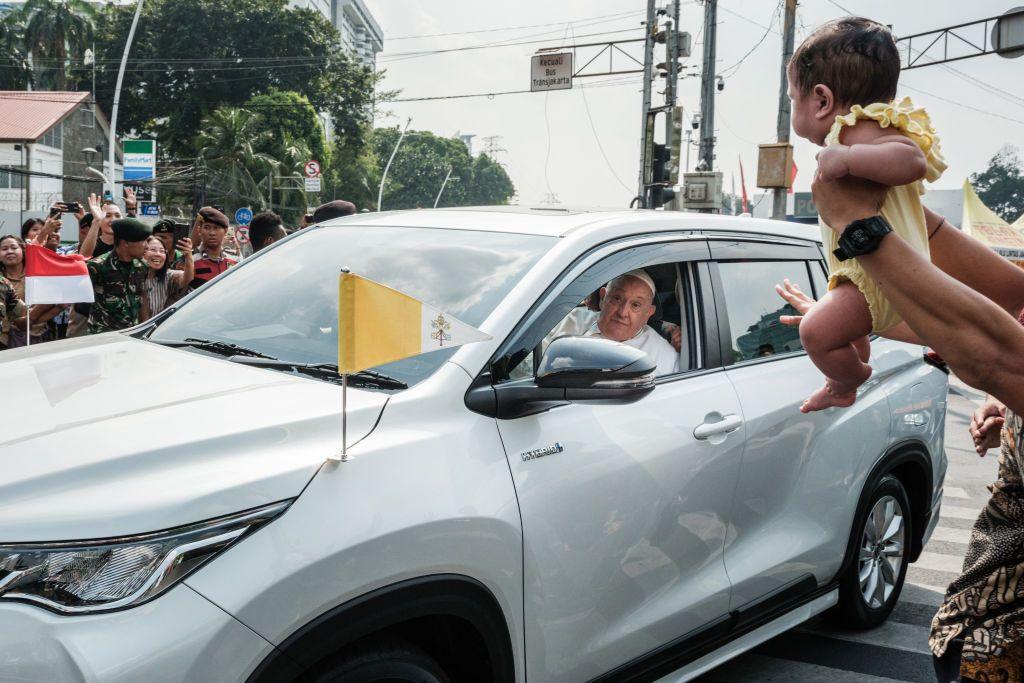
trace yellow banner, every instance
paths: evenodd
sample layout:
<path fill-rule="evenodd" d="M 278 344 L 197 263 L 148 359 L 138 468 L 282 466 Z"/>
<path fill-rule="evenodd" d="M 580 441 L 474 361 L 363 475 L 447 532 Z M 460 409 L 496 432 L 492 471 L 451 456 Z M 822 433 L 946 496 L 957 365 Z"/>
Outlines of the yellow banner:
<path fill-rule="evenodd" d="M 416 355 L 421 354 L 422 303 L 398 291 L 351 273 L 342 273 L 339 282 L 339 304 L 338 337 L 339 345 L 338 366 L 340 374 L 348 374 Z"/>
<path fill-rule="evenodd" d="M 964 193 L 962 230 L 982 242 L 1001 255 L 1012 260 L 1024 260 L 1024 235 L 1020 231 L 1024 226 L 1020 221 L 1011 226 L 983 203 L 974 191 L 969 182 L 965 180 L 963 188 Z"/>

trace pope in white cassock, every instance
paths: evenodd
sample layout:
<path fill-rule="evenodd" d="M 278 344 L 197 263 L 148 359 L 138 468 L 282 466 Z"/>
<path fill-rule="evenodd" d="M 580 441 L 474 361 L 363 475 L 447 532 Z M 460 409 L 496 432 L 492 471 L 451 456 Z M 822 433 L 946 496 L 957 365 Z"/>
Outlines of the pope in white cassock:
<path fill-rule="evenodd" d="M 654 303 L 656 288 L 652 279 L 642 268 L 624 274 L 614 279 L 601 292 L 600 314 L 596 323 L 587 331 L 586 336 L 613 340 L 644 351 L 657 363 L 656 376 L 679 372 L 679 356 L 674 347 L 646 323 L 656 311 Z"/>

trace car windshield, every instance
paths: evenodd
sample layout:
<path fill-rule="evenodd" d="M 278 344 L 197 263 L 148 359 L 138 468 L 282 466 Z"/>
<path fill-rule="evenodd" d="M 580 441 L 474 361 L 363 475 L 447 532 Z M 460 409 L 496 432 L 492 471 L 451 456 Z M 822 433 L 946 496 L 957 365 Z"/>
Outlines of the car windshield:
<path fill-rule="evenodd" d="M 553 246 L 554 237 L 458 230 L 343 225 L 312 228 L 275 246 L 272 251 L 244 262 L 222 279 L 208 285 L 167 318 L 148 337 L 152 342 L 173 344 L 187 340 L 231 344 L 254 354 L 297 363 L 337 363 L 338 280 L 341 267 L 393 288 L 443 310 L 469 325 L 479 326 L 535 262 Z M 410 386 L 432 374 L 454 351 L 442 350 L 380 366 L 375 370 Z"/>

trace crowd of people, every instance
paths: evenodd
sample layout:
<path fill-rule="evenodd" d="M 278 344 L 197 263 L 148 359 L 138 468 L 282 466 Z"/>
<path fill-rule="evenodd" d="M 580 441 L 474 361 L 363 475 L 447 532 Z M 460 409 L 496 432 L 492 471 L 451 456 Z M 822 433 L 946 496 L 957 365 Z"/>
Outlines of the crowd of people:
<path fill-rule="evenodd" d="M 292 233 L 279 215 L 270 210 L 254 215 L 248 228 L 248 244 L 252 249 L 244 249 L 222 210 L 211 206 L 201 208 L 190 225 L 164 218 L 151 225 L 138 219 L 136 199 L 130 190 L 126 191 L 124 214 L 117 203 L 90 195 L 86 204 L 58 202 L 52 206 L 46 219 L 30 218 L 21 226 L 20 235 L 0 235 L 0 350 L 71 337 L 125 329 L 150 319 L 244 259 Z M 41 304 L 27 306 L 25 292 L 26 248 L 33 244 L 63 255 L 79 253 L 85 259 L 94 294 L 93 303 Z M 321 206 L 303 218 L 298 229 L 357 212 L 354 204 L 338 199 Z M 69 213 L 76 216 L 78 223 L 77 242 L 66 245 L 61 242 L 62 216 Z"/>

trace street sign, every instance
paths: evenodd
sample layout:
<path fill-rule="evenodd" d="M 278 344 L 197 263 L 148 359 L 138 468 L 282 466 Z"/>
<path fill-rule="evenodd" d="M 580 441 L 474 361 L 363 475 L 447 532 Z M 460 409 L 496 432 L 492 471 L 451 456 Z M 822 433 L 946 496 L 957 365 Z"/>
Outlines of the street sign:
<path fill-rule="evenodd" d="M 135 180 L 151 180 L 155 178 L 156 156 L 156 142 L 152 140 L 127 140 L 123 142 L 124 164 L 124 180 L 128 181 Z"/>
<path fill-rule="evenodd" d="M 573 52 L 549 53 L 533 55 L 531 62 L 531 92 L 568 89 L 572 89 L 573 65 Z"/>
<path fill-rule="evenodd" d="M 248 225 L 251 221 L 253 217 L 253 211 L 247 207 L 243 207 L 236 210 L 234 218 L 235 218 L 235 223 L 239 225 Z"/>
<path fill-rule="evenodd" d="M 308 177 L 304 179 L 305 183 L 305 193 L 317 193 L 321 192 L 321 177 Z"/>
<path fill-rule="evenodd" d="M 234 231 L 234 235 L 237 242 L 244 244 L 249 243 L 250 239 L 249 234 L 249 228 L 244 226 L 236 227 Z"/>
<path fill-rule="evenodd" d="M 149 217 L 160 217 L 160 210 L 159 205 L 151 203 L 141 203 L 141 215 Z"/>
<path fill-rule="evenodd" d="M 305 164 L 304 169 L 305 173 L 308 178 L 315 178 L 321 175 L 321 170 L 319 162 L 315 160 L 310 160 Z"/>

